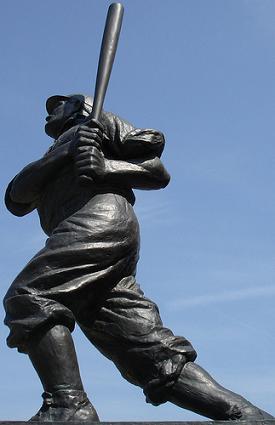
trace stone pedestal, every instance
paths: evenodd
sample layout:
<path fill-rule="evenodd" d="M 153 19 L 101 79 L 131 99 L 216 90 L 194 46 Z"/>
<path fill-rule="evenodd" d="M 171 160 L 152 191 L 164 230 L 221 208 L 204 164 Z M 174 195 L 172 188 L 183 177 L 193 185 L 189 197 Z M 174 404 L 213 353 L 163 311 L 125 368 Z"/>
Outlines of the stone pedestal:
<path fill-rule="evenodd" d="M 89 425 L 98 425 L 96 424 L 105 425 L 227 425 L 231 424 L 238 425 L 275 425 L 275 419 L 269 420 L 257 420 L 229 421 L 186 421 L 176 422 L 172 421 L 156 422 L 100 422 L 90 422 Z M 83 425 L 85 422 L 50 422 L 52 423 L 46 422 L 31 422 L 31 424 L 48 425 L 52 424 L 63 425 Z M 0 425 L 30 425 L 30 422 L 22 421 L 0 421 Z M 85 424 L 87 425 L 87 421 Z"/>

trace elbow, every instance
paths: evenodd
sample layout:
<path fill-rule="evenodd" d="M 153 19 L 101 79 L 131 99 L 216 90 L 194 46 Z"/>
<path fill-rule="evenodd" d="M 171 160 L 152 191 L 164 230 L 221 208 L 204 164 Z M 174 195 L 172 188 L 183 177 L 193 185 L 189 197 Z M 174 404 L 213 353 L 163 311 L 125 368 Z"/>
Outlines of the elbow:
<path fill-rule="evenodd" d="M 8 187 L 6 191 L 4 201 L 7 208 L 12 214 L 18 217 L 21 217 L 27 214 L 32 211 L 35 207 L 35 205 L 31 203 L 24 203 L 16 202 L 11 195 L 12 187 L 12 182 L 11 182 Z"/>
<path fill-rule="evenodd" d="M 164 171 L 158 180 L 158 188 L 161 189 L 165 188 L 169 183 L 170 182 L 170 178 L 171 178 L 169 174 L 165 169 Z"/>
<path fill-rule="evenodd" d="M 36 208 L 36 206 L 32 204 L 27 204 L 17 203 L 13 202 L 10 198 L 6 197 L 5 199 L 5 203 L 6 207 L 9 211 L 9 212 L 18 217 L 22 217 L 28 214 Z"/>
<path fill-rule="evenodd" d="M 13 203 L 18 204 L 32 204 L 38 199 L 39 195 L 39 191 L 36 185 L 35 181 L 32 182 L 31 187 L 24 185 L 20 184 L 15 177 L 10 183 L 7 188 L 6 195 Z"/>
<path fill-rule="evenodd" d="M 159 158 L 155 158 L 154 160 L 155 164 L 155 174 L 154 172 L 155 179 L 156 189 L 162 189 L 166 187 L 169 184 L 170 180 L 170 175 L 165 168 Z"/>

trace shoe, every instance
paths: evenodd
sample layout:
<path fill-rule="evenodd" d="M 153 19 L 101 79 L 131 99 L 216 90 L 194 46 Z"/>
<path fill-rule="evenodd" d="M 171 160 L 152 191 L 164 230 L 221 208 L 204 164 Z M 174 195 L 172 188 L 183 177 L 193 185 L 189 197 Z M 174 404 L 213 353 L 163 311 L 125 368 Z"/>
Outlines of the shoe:
<path fill-rule="evenodd" d="M 39 411 L 28 421 L 43 422 L 63 421 L 65 422 L 69 421 L 90 422 L 99 422 L 99 418 L 95 409 L 87 397 L 86 393 L 84 391 L 70 390 L 59 390 L 53 393 L 44 392 L 42 395 L 43 399 L 43 404 Z"/>
<path fill-rule="evenodd" d="M 258 421 L 274 419 L 274 417 L 257 407 L 241 396 L 221 386 L 203 369 L 195 363 L 187 362 L 183 368 L 176 382 L 169 391 L 167 399 L 173 403 L 179 406 L 215 420 L 231 421 L 238 420 Z"/>
<path fill-rule="evenodd" d="M 274 417 L 249 402 L 248 402 L 244 405 L 240 404 L 233 407 L 233 408 L 229 414 L 229 420 L 245 420 L 252 421 L 250 420 L 256 421 L 269 420 L 274 419 Z"/>

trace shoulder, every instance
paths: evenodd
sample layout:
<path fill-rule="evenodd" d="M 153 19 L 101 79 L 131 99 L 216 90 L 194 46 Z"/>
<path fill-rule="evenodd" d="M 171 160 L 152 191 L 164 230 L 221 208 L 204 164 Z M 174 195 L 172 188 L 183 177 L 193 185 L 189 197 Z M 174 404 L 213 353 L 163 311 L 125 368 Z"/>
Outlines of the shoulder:
<path fill-rule="evenodd" d="M 133 131 L 135 128 L 130 122 L 111 112 L 103 111 L 102 113 L 101 120 L 102 124 L 107 135 L 108 136 L 113 136 L 112 138 L 114 137 L 115 133 L 118 135 L 123 135 L 123 136 L 131 131 Z"/>

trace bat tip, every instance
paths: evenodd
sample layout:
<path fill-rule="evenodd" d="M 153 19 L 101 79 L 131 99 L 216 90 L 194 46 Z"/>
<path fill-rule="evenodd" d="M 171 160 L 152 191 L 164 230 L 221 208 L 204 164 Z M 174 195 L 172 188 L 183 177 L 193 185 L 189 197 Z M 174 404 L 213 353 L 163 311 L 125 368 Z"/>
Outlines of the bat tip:
<path fill-rule="evenodd" d="M 122 3 L 116 2 L 117 3 L 112 3 L 109 8 L 110 10 L 110 8 L 114 8 L 122 10 L 124 9 L 124 7 Z"/>

